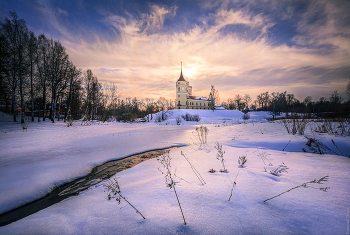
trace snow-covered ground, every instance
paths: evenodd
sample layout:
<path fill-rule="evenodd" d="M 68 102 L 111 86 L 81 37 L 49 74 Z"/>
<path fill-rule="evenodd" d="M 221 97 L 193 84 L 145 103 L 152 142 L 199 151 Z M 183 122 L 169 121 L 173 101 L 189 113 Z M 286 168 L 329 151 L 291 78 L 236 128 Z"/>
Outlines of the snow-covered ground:
<path fill-rule="evenodd" d="M 250 114 L 251 119 L 244 121 L 241 112 L 235 111 L 174 110 L 168 120 L 161 123 L 102 123 L 89 126 L 82 126 L 77 121 L 71 128 L 60 122 L 53 124 L 48 122 L 30 123 L 27 130 L 23 131 L 20 124 L 11 122 L 6 115 L 0 113 L 0 214 L 41 197 L 57 186 L 87 174 L 93 167 L 109 160 L 121 158 L 135 153 L 172 146 L 184 146 L 170 151 L 172 171 L 176 173 L 176 188 L 187 223 L 184 225 L 174 192 L 166 187 L 164 177 L 159 170 L 162 166 L 156 159 L 152 159 L 117 174 L 122 193 L 146 218 L 145 220 L 125 203 L 119 204 L 115 200 L 108 201 L 102 182 L 81 193 L 18 221 L 0 228 L 0 234 L 345 234 L 349 233 L 350 197 L 350 158 L 333 154 L 325 154 L 321 155 L 302 151 L 307 148 L 305 136 L 288 135 L 282 124 L 265 120 L 267 113 L 254 112 Z M 350 156 L 350 137 L 333 136 L 308 132 L 305 135 L 315 137 L 336 153 Z M 313 188 L 300 187 L 266 202 L 265 200 L 304 183 L 328 175 L 330 180 L 321 185 L 312 183 Z M 196 137 L 195 127 L 205 125 L 209 129 L 207 145 L 200 145 Z M 200 122 L 182 122 L 177 126 L 175 118 L 187 112 L 201 116 Z M 214 148 L 216 141 L 223 145 L 225 163 L 228 173 L 218 172 L 223 168 L 220 161 L 216 159 L 217 150 Z M 181 151 L 185 154 L 207 183 L 203 186 L 197 178 L 185 158 L 181 155 Z M 276 177 L 269 172 L 284 164 L 289 168 Z M 240 156 L 246 156 L 248 160 L 244 167 L 240 168 L 237 161 Z M 230 202 L 228 201 L 233 183 L 237 179 Z M 317 189 L 321 187 L 330 187 L 327 192 Z M 207 172 L 212 168 L 218 171 L 214 173 Z"/>

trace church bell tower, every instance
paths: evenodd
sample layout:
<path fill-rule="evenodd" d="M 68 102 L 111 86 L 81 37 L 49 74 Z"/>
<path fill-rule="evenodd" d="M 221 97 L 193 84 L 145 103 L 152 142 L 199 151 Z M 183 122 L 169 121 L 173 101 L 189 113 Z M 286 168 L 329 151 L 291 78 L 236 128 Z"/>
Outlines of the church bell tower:
<path fill-rule="evenodd" d="M 182 61 L 181 64 L 181 71 L 180 76 L 176 83 L 176 108 L 181 109 L 185 109 L 187 105 L 187 99 L 189 95 L 189 82 L 186 81 L 183 76 L 182 71 Z"/>

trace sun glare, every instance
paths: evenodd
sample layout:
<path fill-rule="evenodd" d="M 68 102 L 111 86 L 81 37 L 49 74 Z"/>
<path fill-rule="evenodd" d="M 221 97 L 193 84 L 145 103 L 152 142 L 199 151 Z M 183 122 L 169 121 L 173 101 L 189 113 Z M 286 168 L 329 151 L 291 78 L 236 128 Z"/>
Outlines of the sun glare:
<path fill-rule="evenodd" d="M 197 73 L 197 69 L 192 67 L 193 68 L 185 68 L 183 69 L 183 73 L 185 77 L 191 78 L 195 77 Z"/>

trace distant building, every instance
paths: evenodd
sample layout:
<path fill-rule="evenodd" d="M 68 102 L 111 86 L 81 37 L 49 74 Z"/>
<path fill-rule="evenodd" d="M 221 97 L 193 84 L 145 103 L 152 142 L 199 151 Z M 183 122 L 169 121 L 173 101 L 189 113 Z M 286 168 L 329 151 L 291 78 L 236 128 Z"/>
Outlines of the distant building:
<path fill-rule="evenodd" d="M 211 104 L 212 106 L 211 100 L 207 98 L 202 96 L 196 96 L 192 95 L 192 86 L 189 85 L 189 82 L 184 79 L 182 72 L 182 61 L 181 63 L 181 71 L 180 76 L 176 83 L 176 108 L 179 109 L 211 109 Z"/>

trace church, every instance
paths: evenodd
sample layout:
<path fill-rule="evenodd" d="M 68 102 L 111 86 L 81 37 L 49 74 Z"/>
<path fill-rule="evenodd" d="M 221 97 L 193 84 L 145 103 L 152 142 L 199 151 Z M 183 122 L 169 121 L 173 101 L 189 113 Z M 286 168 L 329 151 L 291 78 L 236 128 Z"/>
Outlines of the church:
<path fill-rule="evenodd" d="M 181 63 L 181 71 L 180 76 L 176 83 L 176 108 L 179 109 L 212 109 L 212 102 L 208 98 L 201 96 L 196 96 L 192 95 L 192 86 L 189 85 L 189 82 L 184 79 L 182 72 L 182 61 Z"/>

